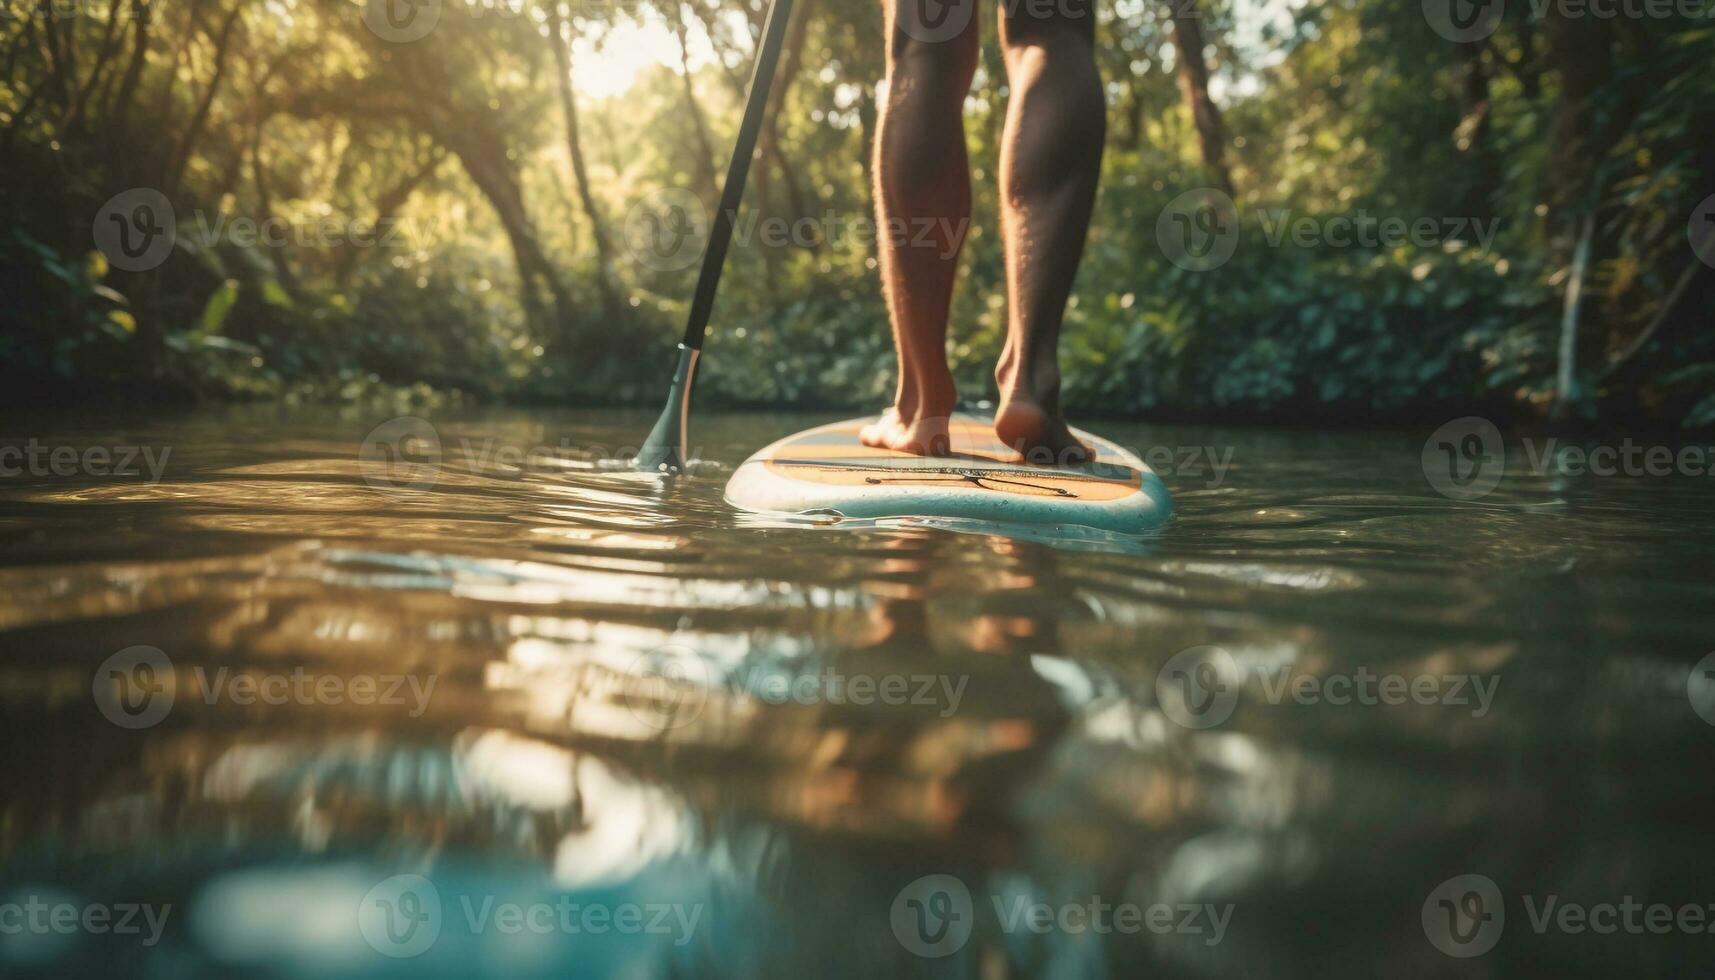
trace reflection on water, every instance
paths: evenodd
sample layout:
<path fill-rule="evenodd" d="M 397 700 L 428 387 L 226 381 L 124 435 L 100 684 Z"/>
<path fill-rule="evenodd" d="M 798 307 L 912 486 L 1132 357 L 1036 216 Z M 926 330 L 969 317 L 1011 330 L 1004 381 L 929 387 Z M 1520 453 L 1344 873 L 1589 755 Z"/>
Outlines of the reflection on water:
<path fill-rule="evenodd" d="M 1113 425 L 1103 433 L 1136 447 L 1218 447 L 1226 472 L 1165 473 L 1179 517 L 1152 537 L 1052 536 L 919 520 L 836 526 L 735 515 L 720 500 L 726 474 L 756 446 L 822 418 L 715 419 L 700 427 L 704 461 L 693 480 L 636 475 L 602 459 L 647 426 L 641 416 L 494 414 L 435 420 L 422 444 L 376 462 L 364 439 L 381 420 L 229 413 L 180 419 L 11 422 L 0 445 L 171 447 L 163 477 L 36 472 L 0 479 L 0 658 L 7 779 L 0 816 L 0 971 L 22 975 L 511 976 L 1240 976 L 1708 972 L 1715 944 L 1689 921 L 1713 922 L 1715 682 L 1693 668 L 1715 645 L 1708 564 L 1715 528 L 1707 480 L 1542 477 L 1513 470 L 1493 495 L 1465 503 L 1437 496 L 1422 474 L 1420 434 L 1315 435 Z M 1674 926 L 1626 928 L 1629 902 L 1666 907 Z M 1611 905 L 1619 928 L 1577 928 Z"/>

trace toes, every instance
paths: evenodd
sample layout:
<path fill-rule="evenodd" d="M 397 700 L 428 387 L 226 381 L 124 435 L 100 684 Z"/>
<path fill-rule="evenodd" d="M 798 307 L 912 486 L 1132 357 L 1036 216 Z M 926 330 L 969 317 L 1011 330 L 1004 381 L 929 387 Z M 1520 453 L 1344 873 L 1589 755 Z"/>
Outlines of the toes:
<path fill-rule="evenodd" d="M 884 411 L 877 421 L 861 428 L 859 435 L 860 442 L 864 445 L 876 448 L 886 448 L 892 435 L 898 427 L 898 410 L 891 408 Z"/>

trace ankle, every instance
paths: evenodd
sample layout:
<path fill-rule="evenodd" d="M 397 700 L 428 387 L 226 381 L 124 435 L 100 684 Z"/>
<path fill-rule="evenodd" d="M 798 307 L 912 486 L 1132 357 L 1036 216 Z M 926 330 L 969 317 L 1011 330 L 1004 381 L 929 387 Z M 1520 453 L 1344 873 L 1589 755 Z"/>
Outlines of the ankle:
<path fill-rule="evenodd" d="M 894 406 L 903 421 L 909 423 L 921 419 L 944 418 L 951 414 L 957 402 L 956 386 L 949 370 L 922 375 L 907 375 Z"/>
<path fill-rule="evenodd" d="M 943 387 L 937 387 L 933 390 L 925 389 L 919 391 L 912 417 L 917 420 L 943 418 L 949 417 L 953 412 L 957 403 L 956 390 L 950 381 Z"/>
<path fill-rule="evenodd" d="M 1016 372 L 997 377 L 997 381 L 1001 405 L 1018 403 L 1034 405 L 1050 412 L 1058 411 L 1061 384 L 1058 369 Z"/>

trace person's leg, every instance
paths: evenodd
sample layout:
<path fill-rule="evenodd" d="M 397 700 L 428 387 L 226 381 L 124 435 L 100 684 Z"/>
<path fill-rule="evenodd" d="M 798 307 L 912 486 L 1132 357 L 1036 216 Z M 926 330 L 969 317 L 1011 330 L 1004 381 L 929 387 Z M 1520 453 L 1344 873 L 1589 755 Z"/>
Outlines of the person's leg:
<path fill-rule="evenodd" d="M 1052 4 L 1034 4 L 1025 0 L 1005 0 L 1001 34 L 1011 93 L 1001 158 L 1002 223 L 1006 246 L 1010 314 L 1008 339 L 996 370 L 1001 399 L 995 427 L 1000 440 L 1034 462 L 1076 463 L 1088 459 L 1089 451 L 1074 438 L 1060 412 L 1060 378 L 1057 351 L 1060 328 L 1084 248 L 1097 189 L 1106 133 L 1105 98 L 1094 55 L 1094 0 L 1065 0 Z"/>
<path fill-rule="evenodd" d="M 975 0 L 953 0 L 935 7 L 966 26 L 948 40 L 925 40 L 936 35 L 914 11 L 924 0 L 883 0 L 888 37 L 887 92 L 880 119 L 874 167 L 879 228 L 881 274 L 899 361 L 899 382 L 895 405 L 861 435 L 866 444 L 922 454 L 943 455 L 949 453 L 948 420 L 957 398 L 946 359 L 945 340 L 959 253 L 969 223 L 971 204 L 969 167 L 963 127 L 963 105 L 975 70 L 979 40 Z"/>

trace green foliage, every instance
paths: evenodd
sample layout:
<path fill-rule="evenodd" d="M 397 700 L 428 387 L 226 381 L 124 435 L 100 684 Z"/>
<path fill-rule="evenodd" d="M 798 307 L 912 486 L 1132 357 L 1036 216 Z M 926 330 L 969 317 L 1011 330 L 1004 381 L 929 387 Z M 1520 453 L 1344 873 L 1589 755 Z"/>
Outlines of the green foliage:
<path fill-rule="evenodd" d="M 0 313 L 0 358 L 34 373 L 68 380 L 113 369 L 120 362 L 137 325 L 126 298 L 104 283 L 110 270 L 106 258 L 97 250 L 73 256 L 35 239 L 24 229 L 14 227 L 0 243 L 0 266 L 4 271 L 7 313 Z M 36 314 L 28 317 L 18 315 L 26 309 Z"/>
<path fill-rule="evenodd" d="M 66 58 L 43 59 L 31 17 L 0 19 L 0 138 L 4 143 L 0 380 L 14 396 L 113 394 L 189 398 L 468 398 L 647 403 L 657 400 L 697 270 L 652 268 L 627 247 L 632 215 L 675 188 L 712 205 L 740 107 L 764 0 L 529 5 L 526 13 L 485 0 L 450 0 L 431 35 L 408 43 L 380 38 L 348 0 L 313 0 L 290 7 L 198 0 L 193 17 L 157 5 L 148 22 L 107 21 L 103 4 L 55 24 Z M 1362 419 L 1485 404 L 1536 412 L 1552 402 L 1566 269 L 1565 219 L 1548 206 L 1567 87 L 1538 11 L 1512 6 L 1494 37 L 1464 49 L 1438 38 L 1414 3 L 1331 0 L 1286 9 L 1210 0 L 1199 3 L 1243 221 L 1234 259 L 1203 274 L 1177 268 L 1156 244 L 1156 221 L 1179 193 L 1209 182 L 1179 84 L 1167 4 L 1119 0 L 1103 6 L 1098 45 L 1113 120 L 1103 190 L 1061 348 L 1066 406 L 1081 413 Z M 878 4 L 811 0 L 756 170 L 714 324 L 699 397 L 712 404 L 878 407 L 891 391 L 891 348 L 872 244 L 855 235 L 871 213 L 867 157 L 875 129 L 883 51 Z M 1707 275 L 1674 308 L 1666 302 L 1695 260 L 1685 242 L 1686 217 L 1715 187 L 1715 74 L 1706 70 L 1715 35 L 1707 24 L 1673 21 L 1602 25 L 1613 62 L 1589 96 L 1597 147 L 1588 189 L 1600 231 L 1579 351 L 1590 384 L 1621 411 L 1702 426 L 1715 422 L 1715 375 L 1680 366 L 1715 362 L 1708 331 L 1692 330 Z M 966 110 L 976 208 L 950 333 L 949 356 L 967 402 L 994 397 L 992 369 L 1006 333 L 1005 270 L 998 224 L 1000 138 L 1008 91 L 992 35 Z M 1497 220 L 1489 247 L 1428 243 L 1390 247 L 1276 240 L 1261 217 L 1284 209 L 1318 223 L 1362 214 Z M 93 219 L 112 195 L 136 186 L 162 190 L 177 209 L 178 248 L 159 270 L 110 270 L 89 235 Z M 574 79 L 595 59 L 618 57 L 638 24 L 670 39 L 682 27 L 695 69 L 687 84 L 675 65 L 648 69 L 621 95 L 572 91 L 576 133 L 559 91 L 554 31 L 566 40 Z M 769 246 L 745 222 L 810 222 L 814 235 Z M 1626 363 L 1607 369 L 1656 320 L 1665 321 Z"/>

